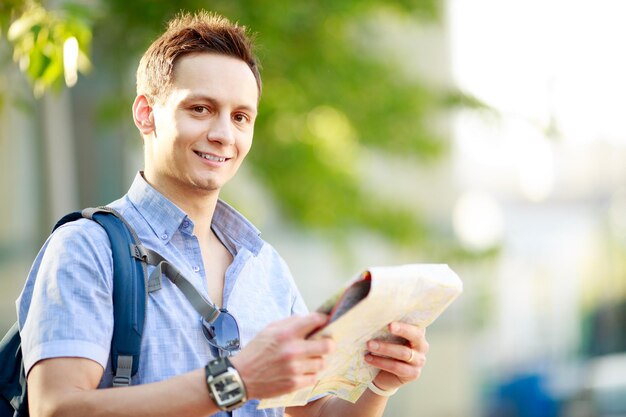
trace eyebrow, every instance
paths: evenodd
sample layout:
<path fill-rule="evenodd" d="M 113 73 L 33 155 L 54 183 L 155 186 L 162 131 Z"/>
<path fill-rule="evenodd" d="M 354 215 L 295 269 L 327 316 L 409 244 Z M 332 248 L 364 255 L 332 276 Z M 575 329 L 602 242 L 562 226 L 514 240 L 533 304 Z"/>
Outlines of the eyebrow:
<path fill-rule="evenodd" d="M 219 106 L 219 101 L 213 97 L 202 94 L 191 94 L 184 98 L 181 102 L 181 104 L 187 104 L 191 102 L 201 101 L 202 102 L 206 102 L 211 104 L 215 106 Z M 237 107 L 235 108 L 247 111 L 255 115 L 257 114 L 257 106 L 251 106 L 244 104 L 235 106 Z"/>

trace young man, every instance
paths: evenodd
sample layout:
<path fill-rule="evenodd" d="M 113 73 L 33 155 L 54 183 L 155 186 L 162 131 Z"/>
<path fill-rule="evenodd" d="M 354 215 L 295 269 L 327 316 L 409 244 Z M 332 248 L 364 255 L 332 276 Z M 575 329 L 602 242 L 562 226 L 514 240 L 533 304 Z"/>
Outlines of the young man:
<path fill-rule="evenodd" d="M 137 96 L 133 105 L 133 116 L 144 142 L 145 166 L 123 198 L 110 204 L 134 227 L 144 245 L 166 258 L 215 304 L 227 310 L 237 321 L 242 349 L 229 359 L 219 358 L 224 346 L 213 347 L 203 335 L 203 323 L 187 299 L 168 279 L 162 279 L 162 289 L 149 293 L 139 370 L 130 387 L 113 387 L 108 348 L 113 328 L 112 302 L 112 259 L 107 234 L 94 222 L 82 220 L 65 225 L 52 235 L 39 253 L 17 306 L 29 389 L 29 403 L 32 417 L 51 416 L 186 416 L 226 415 L 243 416 L 381 416 L 389 393 L 419 376 L 428 347 L 423 329 L 402 323 L 390 323 L 390 331 L 404 339 L 405 343 L 369 341 L 367 360 L 381 371 L 356 405 L 328 395 L 299 408 L 255 410 L 259 399 L 269 398 L 313 384 L 324 365 L 324 356 L 333 350 L 332 340 L 307 340 L 304 336 L 324 322 L 323 315 L 308 313 L 286 265 L 272 247 L 260 239 L 258 231 L 237 212 L 218 199 L 221 188 L 234 176 L 250 149 L 261 88 L 260 74 L 245 29 L 217 16 L 201 13 L 177 17 L 143 55 L 137 74 Z M 226 385 L 216 386 L 214 379 L 222 375 L 230 377 L 223 399 L 209 393 L 211 387 L 224 390 Z"/>

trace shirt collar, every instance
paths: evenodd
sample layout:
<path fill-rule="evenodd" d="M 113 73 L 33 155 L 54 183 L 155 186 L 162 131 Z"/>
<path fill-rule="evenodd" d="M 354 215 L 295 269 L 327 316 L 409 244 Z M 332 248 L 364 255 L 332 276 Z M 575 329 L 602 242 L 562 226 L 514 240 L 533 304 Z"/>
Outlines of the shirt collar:
<path fill-rule="evenodd" d="M 129 199 L 148 223 L 153 232 L 164 242 L 169 242 L 171 238 L 181 226 L 185 220 L 191 222 L 186 213 L 150 185 L 143 177 L 140 171 L 136 176 L 127 194 Z M 212 221 L 213 226 L 218 236 L 232 253 L 237 253 L 240 247 L 244 247 L 256 256 L 264 244 L 260 236 L 260 231 L 241 214 L 222 200 L 218 200 Z"/>
<path fill-rule="evenodd" d="M 236 253 L 241 245 L 257 256 L 264 243 L 260 236 L 260 231 L 240 213 L 222 200 L 218 200 L 212 222 L 217 235 L 232 253 Z"/>

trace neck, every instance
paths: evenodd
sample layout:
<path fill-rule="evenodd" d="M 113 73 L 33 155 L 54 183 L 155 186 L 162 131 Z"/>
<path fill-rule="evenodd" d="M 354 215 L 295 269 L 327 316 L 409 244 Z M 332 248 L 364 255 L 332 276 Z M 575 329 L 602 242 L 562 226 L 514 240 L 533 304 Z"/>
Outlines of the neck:
<path fill-rule="evenodd" d="M 165 196 L 169 199 L 185 212 L 194 224 L 194 234 L 197 236 L 209 236 L 211 233 L 211 224 L 218 198 L 217 192 L 209 197 L 191 199 L 187 197 L 182 199 L 174 199 L 168 196 Z"/>
<path fill-rule="evenodd" d="M 183 186 L 165 186 L 152 181 L 144 172 L 144 177 L 148 183 L 178 207 L 183 210 L 194 224 L 194 234 L 197 236 L 209 236 L 211 233 L 211 228 L 212 220 L 217 202 L 219 197 L 219 190 L 204 190 L 196 188 L 191 190 Z"/>

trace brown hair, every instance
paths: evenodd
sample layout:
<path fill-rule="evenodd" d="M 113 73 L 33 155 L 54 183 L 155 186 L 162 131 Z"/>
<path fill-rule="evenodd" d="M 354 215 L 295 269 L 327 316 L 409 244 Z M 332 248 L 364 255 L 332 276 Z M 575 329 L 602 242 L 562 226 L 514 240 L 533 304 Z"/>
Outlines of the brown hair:
<path fill-rule="evenodd" d="M 177 16 L 168 23 L 166 31 L 151 44 L 141 59 L 137 71 L 137 95 L 144 94 L 151 102 L 160 101 L 166 97 L 172 85 L 175 65 L 178 59 L 187 54 L 202 52 L 211 52 L 239 58 L 249 66 L 256 80 L 260 97 L 262 85 L 257 58 L 253 51 L 253 38 L 249 35 L 246 27 L 231 22 L 226 18 L 216 14 L 201 11 L 193 14 L 183 13 Z"/>

